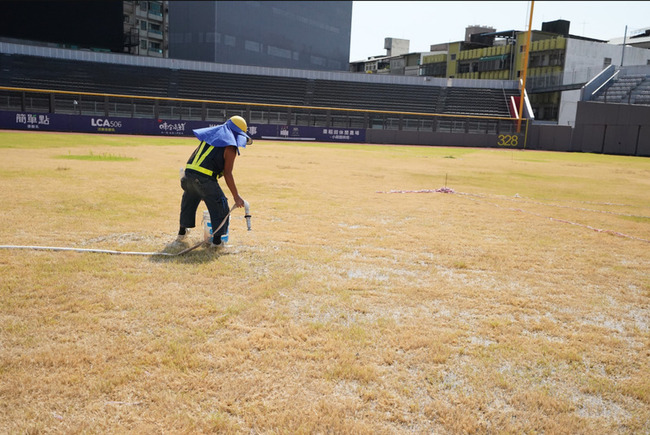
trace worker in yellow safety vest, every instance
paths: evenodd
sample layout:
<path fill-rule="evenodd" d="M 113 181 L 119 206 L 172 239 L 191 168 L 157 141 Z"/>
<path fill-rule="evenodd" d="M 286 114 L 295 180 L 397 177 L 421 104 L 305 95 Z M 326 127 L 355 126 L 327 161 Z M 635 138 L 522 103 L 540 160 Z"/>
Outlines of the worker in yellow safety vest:
<path fill-rule="evenodd" d="M 218 126 L 192 130 L 200 143 L 189 158 L 181 178 L 181 186 L 183 190 L 180 214 L 180 227 L 176 241 L 182 241 L 187 237 L 188 229 L 195 227 L 196 212 L 200 202 L 204 201 L 210 215 L 211 223 L 221 223 L 229 213 L 228 201 L 217 181 L 222 176 L 232 195 L 236 207 L 244 207 L 245 203 L 244 199 L 239 195 L 233 175 L 234 162 L 240 148 L 244 148 L 253 142 L 247 132 L 247 122 L 240 116 L 233 116 L 226 122 Z M 228 234 L 228 220 L 224 225 L 214 233 L 209 241 L 211 247 L 219 247 L 222 243 L 222 235 Z"/>

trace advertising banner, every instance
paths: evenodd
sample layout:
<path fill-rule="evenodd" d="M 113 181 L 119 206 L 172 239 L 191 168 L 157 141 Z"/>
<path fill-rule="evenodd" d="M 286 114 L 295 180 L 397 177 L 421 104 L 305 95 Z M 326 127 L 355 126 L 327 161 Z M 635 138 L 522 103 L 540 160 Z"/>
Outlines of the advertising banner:
<path fill-rule="evenodd" d="M 0 129 L 17 130 L 47 131 L 137 135 L 170 136 L 193 136 L 192 130 L 207 127 L 219 125 L 219 123 L 206 121 L 176 120 L 92 116 L 59 114 L 0 111 Z M 255 139 L 306 141 L 364 143 L 366 138 L 366 129 L 336 128 L 258 124 L 249 124 L 248 134 Z"/>
<path fill-rule="evenodd" d="M 365 129 L 336 128 L 301 126 L 268 125 L 260 124 L 248 129 L 252 137 L 256 138 L 274 140 L 287 140 L 308 141 L 331 142 L 346 142 L 365 143 Z"/>

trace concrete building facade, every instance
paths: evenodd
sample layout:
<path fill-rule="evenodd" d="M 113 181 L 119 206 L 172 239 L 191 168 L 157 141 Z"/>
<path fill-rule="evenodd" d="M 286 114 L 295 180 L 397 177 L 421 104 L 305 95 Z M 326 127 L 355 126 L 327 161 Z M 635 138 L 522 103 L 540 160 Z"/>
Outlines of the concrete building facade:
<path fill-rule="evenodd" d="M 348 69 L 350 45 L 352 6 L 352 1 L 317 2 L 312 1 L 169 1 L 169 58 L 230 64 L 298 69 L 344 71 Z"/>
<path fill-rule="evenodd" d="M 168 57 L 168 1 L 142 1 L 124 0 L 123 5 L 124 51 L 135 55 L 164 58 Z"/>
<path fill-rule="evenodd" d="M 526 87 L 537 120 L 558 121 L 564 125 L 571 125 L 579 95 L 579 88 L 610 65 L 623 66 L 650 65 L 650 50 L 639 45 L 635 46 L 625 46 L 569 34 L 570 23 L 564 20 L 542 23 L 542 30 L 532 30 Z M 466 29 L 465 40 L 432 45 L 429 53 L 421 53 L 418 65 L 420 76 L 454 79 L 497 80 L 517 80 L 522 77 L 527 32 L 512 30 L 498 32 L 491 28 L 479 26 L 471 26 Z M 376 72 L 386 74 L 408 74 L 404 66 L 409 60 L 418 57 L 412 53 L 396 56 L 386 56 L 380 60 L 384 68 Z M 351 63 L 350 72 L 368 71 L 367 65 L 378 63 L 378 58 Z M 640 32 L 636 41 L 643 41 Z"/>

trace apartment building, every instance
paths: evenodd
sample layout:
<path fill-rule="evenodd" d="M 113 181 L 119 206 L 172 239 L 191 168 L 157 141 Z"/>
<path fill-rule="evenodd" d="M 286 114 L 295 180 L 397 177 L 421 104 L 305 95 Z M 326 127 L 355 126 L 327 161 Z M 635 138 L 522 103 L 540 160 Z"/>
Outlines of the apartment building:
<path fill-rule="evenodd" d="M 123 1 L 123 5 L 124 49 L 125 52 L 135 55 L 168 58 L 168 1 L 132 1 Z"/>

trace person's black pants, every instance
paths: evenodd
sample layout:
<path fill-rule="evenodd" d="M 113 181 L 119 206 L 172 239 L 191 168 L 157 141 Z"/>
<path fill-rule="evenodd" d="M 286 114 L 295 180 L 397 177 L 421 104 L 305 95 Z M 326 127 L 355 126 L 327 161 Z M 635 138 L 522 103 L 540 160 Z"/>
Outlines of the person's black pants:
<path fill-rule="evenodd" d="M 205 175 L 186 172 L 185 176 L 181 179 L 181 186 L 184 192 L 181 201 L 180 226 L 186 228 L 194 228 L 196 221 L 196 212 L 201 200 L 203 200 L 209 212 L 211 221 L 213 228 L 217 227 L 228 214 L 229 209 L 228 205 L 228 201 L 216 179 Z M 220 242 L 221 235 L 228 233 L 229 219 L 224 224 L 213 236 L 215 241 Z"/>

